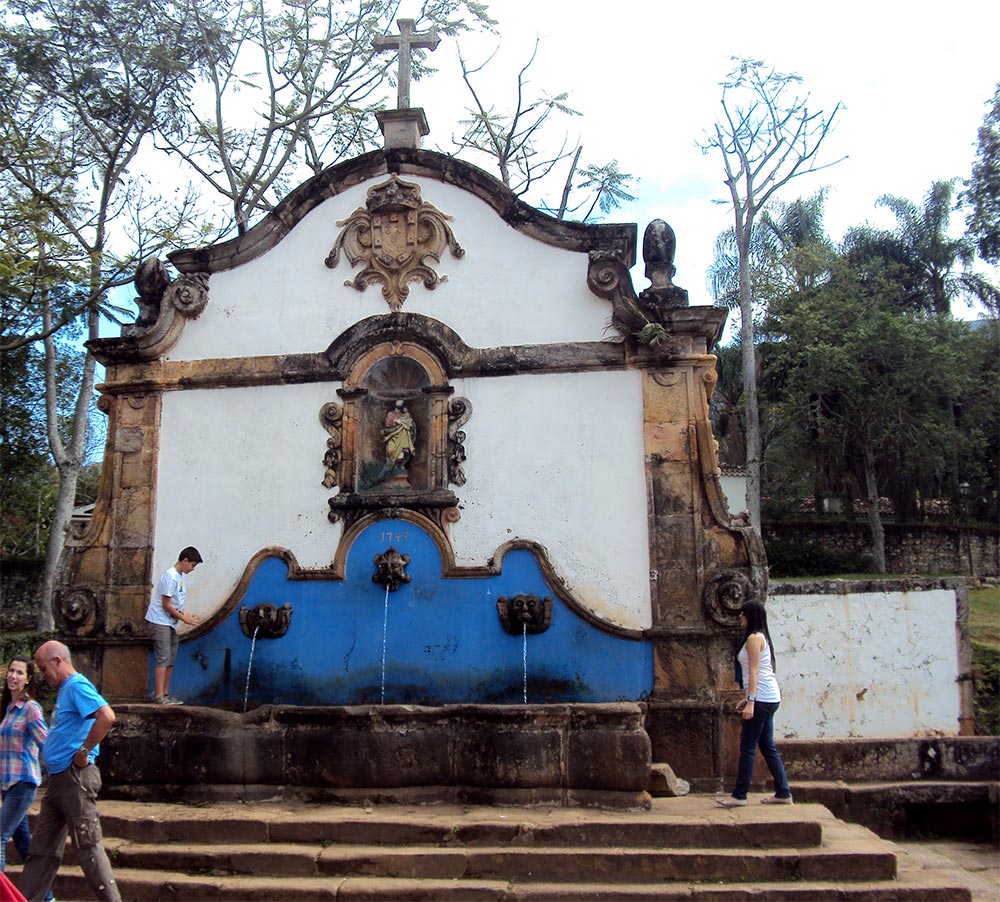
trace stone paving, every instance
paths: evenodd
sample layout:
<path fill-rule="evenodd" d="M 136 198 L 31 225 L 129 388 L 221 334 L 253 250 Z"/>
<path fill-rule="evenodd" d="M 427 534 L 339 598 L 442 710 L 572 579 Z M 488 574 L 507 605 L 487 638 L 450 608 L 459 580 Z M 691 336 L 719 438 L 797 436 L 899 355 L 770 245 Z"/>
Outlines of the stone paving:
<path fill-rule="evenodd" d="M 980 843 L 939 838 L 928 840 L 899 840 L 895 841 L 901 852 L 918 865 L 932 869 L 949 871 L 955 879 L 965 883 L 972 893 L 973 902 L 1000 902 L 1000 849 L 992 843 Z"/>

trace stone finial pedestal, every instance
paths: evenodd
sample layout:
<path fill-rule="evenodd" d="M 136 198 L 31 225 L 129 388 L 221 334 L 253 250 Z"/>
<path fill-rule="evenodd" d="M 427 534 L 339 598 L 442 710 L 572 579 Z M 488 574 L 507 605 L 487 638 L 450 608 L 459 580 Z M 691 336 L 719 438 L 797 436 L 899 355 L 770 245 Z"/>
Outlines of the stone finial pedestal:
<path fill-rule="evenodd" d="M 408 108 L 382 111 L 376 111 L 376 118 L 385 139 L 385 149 L 390 150 L 400 148 L 419 149 L 421 145 L 421 138 L 429 133 L 429 127 L 423 108 Z"/>

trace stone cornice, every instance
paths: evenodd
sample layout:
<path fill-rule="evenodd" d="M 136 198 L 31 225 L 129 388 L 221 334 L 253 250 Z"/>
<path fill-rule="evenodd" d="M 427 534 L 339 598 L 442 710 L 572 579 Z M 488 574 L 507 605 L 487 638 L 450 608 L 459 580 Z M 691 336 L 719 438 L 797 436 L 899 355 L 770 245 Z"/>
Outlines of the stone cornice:
<path fill-rule="evenodd" d="M 196 272 L 214 273 L 234 268 L 259 256 L 272 248 L 311 211 L 328 199 L 369 180 L 387 175 L 417 176 L 460 187 L 483 200 L 511 227 L 546 244 L 582 253 L 598 250 L 614 251 L 627 268 L 635 263 L 637 236 L 636 224 L 586 224 L 557 220 L 524 203 L 492 175 L 466 162 L 432 151 L 399 148 L 375 151 L 330 167 L 296 188 L 262 220 L 245 234 L 233 240 L 206 248 L 176 251 L 169 255 L 170 262 L 183 273 Z"/>

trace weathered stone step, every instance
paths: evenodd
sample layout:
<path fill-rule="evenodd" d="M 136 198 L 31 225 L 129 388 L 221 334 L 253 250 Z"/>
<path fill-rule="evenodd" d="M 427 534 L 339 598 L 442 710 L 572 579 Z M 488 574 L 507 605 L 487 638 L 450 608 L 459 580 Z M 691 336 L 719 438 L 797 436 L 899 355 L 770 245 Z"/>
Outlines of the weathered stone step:
<path fill-rule="evenodd" d="M 900 874 L 896 881 L 842 883 L 838 881 L 759 882 L 740 884 L 673 882 L 639 884 L 607 883 L 522 883 L 506 880 L 420 880 L 372 877 L 330 878 L 227 876 L 176 874 L 147 870 L 119 869 L 116 877 L 124 902 L 275 902 L 311 902 L 368 900 L 372 902 L 578 902 L 583 899 L 599 902 L 678 902 L 761 900 L 825 902 L 829 900 L 868 902 L 970 902 L 970 890 L 950 880 L 946 873 L 925 870 Z M 63 868 L 54 887 L 60 902 L 80 902 L 94 898 L 80 871 L 76 868 Z"/>
<path fill-rule="evenodd" d="M 764 809 L 760 807 L 743 809 L 735 819 L 703 797 L 697 800 L 672 800 L 674 807 L 649 812 L 588 811 L 585 816 L 579 809 L 502 809 L 486 807 L 421 806 L 366 809 L 320 806 L 221 805 L 202 808 L 162 803 L 101 802 L 104 835 L 144 842 L 231 843 L 307 843 L 426 846 L 514 845 L 539 847 L 602 846 L 644 848 L 753 848 L 819 846 L 823 831 L 814 808 Z M 136 817 L 136 808 L 143 809 L 143 816 Z"/>
<path fill-rule="evenodd" d="M 218 804 L 203 807 L 135 802 L 100 802 L 106 843 L 125 902 L 152 900 L 288 900 L 385 900 L 389 902 L 481 900 L 573 902 L 577 900 L 828 899 L 967 901 L 971 893 L 955 878 L 897 856 L 898 847 L 858 825 L 842 822 L 820 805 L 760 806 L 755 796 L 746 808 L 722 809 L 707 796 L 655 800 L 651 809 L 624 812 L 560 807 L 518 808 L 442 805 L 349 808 L 293 803 Z M 92 897 L 69 851 L 53 888 L 62 902 Z M 775 847 L 760 845 L 773 837 L 792 835 L 806 841 Z M 660 842 L 674 830 L 690 834 L 669 846 Z M 700 845 L 692 845 L 705 831 L 718 832 Z M 15 883 L 20 867 L 7 861 Z"/>
<path fill-rule="evenodd" d="M 596 847 L 542 848 L 507 846 L 481 846 L 467 847 L 334 845 L 329 847 L 272 843 L 261 846 L 213 844 L 146 844 L 110 840 L 107 845 L 117 867 L 170 871 L 338 877 L 360 876 L 421 879 L 530 880 L 542 877 L 548 882 L 640 883 L 683 880 L 737 882 L 795 880 L 892 880 L 896 874 L 896 858 L 891 848 L 874 848 L 872 840 L 839 839 L 811 849 L 669 849 Z"/>

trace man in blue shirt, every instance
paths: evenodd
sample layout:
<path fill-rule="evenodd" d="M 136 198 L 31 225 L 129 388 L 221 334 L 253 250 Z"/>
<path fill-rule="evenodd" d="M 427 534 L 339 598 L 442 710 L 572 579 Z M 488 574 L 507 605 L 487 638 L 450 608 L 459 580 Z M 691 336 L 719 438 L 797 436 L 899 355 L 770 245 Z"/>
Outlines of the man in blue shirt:
<path fill-rule="evenodd" d="M 96 798 L 101 786 L 101 776 L 94 762 L 99 752 L 99 746 L 116 720 L 114 712 L 90 681 L 74 669 L 69 649 L 57 640 L 43 644 L 34 654 L 35 667 L 58 692 L 41 758 L 48 775 L 45 793 L 32 837 L 29 856 L 22 873 L 20 891 L 31 902 L 42 902 L 58 870 L 69 834 L 84 874 L 98 898 L 107 902 L 120 902 L 121 898 L 103 844 Z"/>

